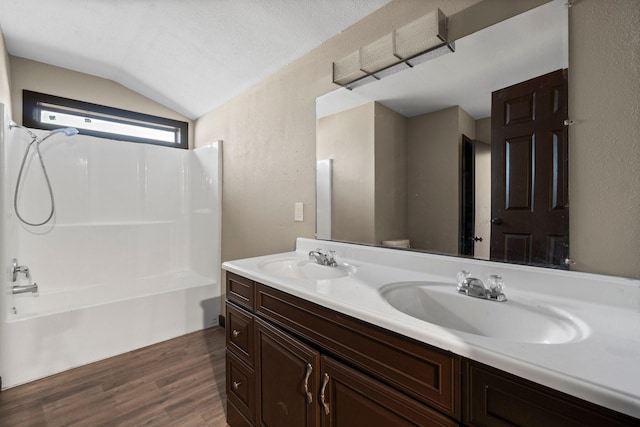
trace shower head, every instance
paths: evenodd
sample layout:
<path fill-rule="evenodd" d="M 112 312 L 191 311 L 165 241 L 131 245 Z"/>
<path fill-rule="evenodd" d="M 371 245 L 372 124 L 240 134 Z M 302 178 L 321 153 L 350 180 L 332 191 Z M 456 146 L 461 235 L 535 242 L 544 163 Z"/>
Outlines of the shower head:
<path fill-rule="evenodd" d="M 78 129 L 70 127 L 66 128 L 62 128 L 58 129 L 52 131 L 48 136 L 58 133 L 63 133 L 67 136 L 73 136 L 79 133 Z"/>
<path fill-rule="evenodd" d="M 38 143 L 38 145 L 42 143 L 47 139 L 56 134 L 58 134 L 62 133 L 67 136 L 73 136 L 79 133 L 78 129 L 70 127 L 66 128 L 62 128 L 56 129 L 52 131 L 44 137 L 40 139 L 37 143 Z"/>

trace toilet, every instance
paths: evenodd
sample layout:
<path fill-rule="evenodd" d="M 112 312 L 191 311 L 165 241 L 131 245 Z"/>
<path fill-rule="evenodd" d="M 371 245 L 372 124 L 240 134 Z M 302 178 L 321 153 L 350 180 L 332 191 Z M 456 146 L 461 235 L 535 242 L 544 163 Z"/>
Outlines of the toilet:
<path fill-rule="evenodd" d="M 397 239 L 395 240 L 384 240 L 382 241 L 382 245 L 387 247 L 404 248 L 410 248 L 410 240 L 408 239 Z"/>

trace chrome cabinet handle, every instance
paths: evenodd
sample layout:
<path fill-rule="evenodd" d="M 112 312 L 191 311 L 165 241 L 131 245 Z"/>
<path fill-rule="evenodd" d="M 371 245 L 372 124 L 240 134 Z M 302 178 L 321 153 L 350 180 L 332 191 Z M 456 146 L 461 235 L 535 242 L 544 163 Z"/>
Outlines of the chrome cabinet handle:
<path fill-rule="evenodd" d="M 232 383 L 232 387 L 234 390 L 238 390 L 239 386 L 243 383 L 239 381 L 235 381 Z"/>
<path fill-rule="evenodd" d="M 328 374 L 325 373 L 324 375 L 320 396 L 321 403 L 324 409 L 325 415 L 329 415 L 330 411 L 329 405 L 327 403 L 325 399 L 325 392 L 330 378 Z"/>
<path fill-rule="evenodd" d="M 236 329 L 235 328 L 232 332 L 233 337 L 235 338 L 239 336 L 241 332 L 242 331 L 240 331 Z"/>
<path fill-rule="evenodd" d="M 310 405 L 313 401 L 313 397 L 312 394 L 309 390 L 309 379 L 313 369 L 312 365 L 308 362 L 304 381 L 304 391 L 307 397 L 307 401 Z"/>

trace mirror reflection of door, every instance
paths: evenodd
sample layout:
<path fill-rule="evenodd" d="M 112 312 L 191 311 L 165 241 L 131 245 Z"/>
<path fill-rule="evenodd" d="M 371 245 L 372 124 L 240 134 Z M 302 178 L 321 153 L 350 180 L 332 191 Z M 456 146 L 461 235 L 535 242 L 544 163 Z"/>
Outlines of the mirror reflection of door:
<path fill-rule="evenodd" d="M 568 194 L 568 133 L 564 122 L 568 114 L 566 69 L 553 72 L 492 93 L 492 174 L 494 178 L 492 185 L 492 224 L 491 259 L 533 265 L 550 265 L 559 268 L 567 268 L 565 261 L 568 255 L 569 229 Z"/>
<path fill-rule="evenodd" d="M 461 218 L 461 226 L 459 248 L 460 255 L 470 256 L 474 256 L 474 241 L 482 238 L 475 235 L 475 199 L 474 195 L 475 191 L 474 142 L 470 138 L 463 134 L 462 136 L 461 159 L 461 165 L 460 169 L 461 173 L 461 206 L 460 210 Z"/>

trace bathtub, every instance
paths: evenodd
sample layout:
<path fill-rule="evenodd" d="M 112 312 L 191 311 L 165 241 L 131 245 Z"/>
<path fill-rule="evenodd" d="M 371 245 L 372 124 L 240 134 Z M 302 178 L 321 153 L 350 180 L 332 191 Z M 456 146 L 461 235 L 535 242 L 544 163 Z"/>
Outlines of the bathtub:
<path fill-rule="evenodd" d="M 218 317 L 220 302 L 220 285 L 208 278 L 190 270 L 135 279 L 130 282 L 108 283 L 71 289 L 43 291 L 36 294 L 27 293 L 7 296 L 10 300 L 4 340 L 12 346 L 4 352 L 6 366 L 15 367 L 3 373 L 3 387 L 11 387 L 192 332 L 218 324 Z"/>
<path fill-rule="evenodd" d="M 55 196 L 56 211 L 52 221 L 43 227 L 26 226 L 17 220 L 13 202 L 16 179 L 23 154 L 30 140 L 22 129 L 8 129 L 6 112 L 0 103 L 0 269 L 4 273 L 0 298 L 0 374 L 4 389 L 218 324 L 220 306 L 221 142 L 190 150 L 106 140 L 85 135 L 51 138 L 41 149 Z M 31 162 L 20 187 L 19 207 L 27 218 L 38 218 L 49 209 L 49 195 L 36 162 Z M 30 270 L 30 279 L 21 273 L 14 284 L 10 270 L 13 259 Z M 39 293 L 11 294 L 12 285 L 26 285 L 36 282 Z"/>

